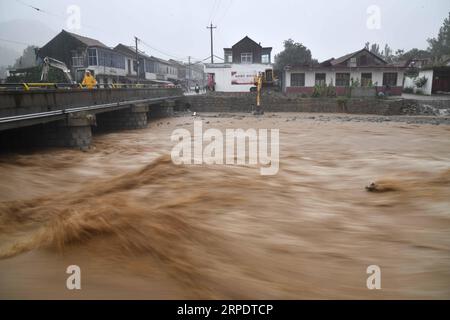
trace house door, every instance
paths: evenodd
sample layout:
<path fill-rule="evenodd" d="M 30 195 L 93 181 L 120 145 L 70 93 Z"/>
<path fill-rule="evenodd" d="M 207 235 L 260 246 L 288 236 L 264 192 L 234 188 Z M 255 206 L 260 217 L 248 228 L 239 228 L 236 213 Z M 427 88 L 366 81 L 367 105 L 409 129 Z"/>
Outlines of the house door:
<path fill-rule="evenodd" d="M 442 76 L 438 75 L 433 78 L 432 91 L 433 93 L 440 92 L 450 92 L 450 75 L 448 76 Z"/>
<path fill-rule="evenodd" d="M 127 65 L 128 69 L 127 67 L 128 73 L 129 76 L 131 73 L 131 60 L 129 59 L 127 59 Z"/>

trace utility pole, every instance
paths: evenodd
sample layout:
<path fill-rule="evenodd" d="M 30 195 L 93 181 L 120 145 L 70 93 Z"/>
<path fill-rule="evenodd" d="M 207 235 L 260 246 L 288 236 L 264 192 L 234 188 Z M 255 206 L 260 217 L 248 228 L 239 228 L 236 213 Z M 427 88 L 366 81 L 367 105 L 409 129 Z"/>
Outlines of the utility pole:
<path fill-rule="evenodd" d="M 188 56 L 188 67 L 187 72 L 188 70 L 187 78 L 188 90 L 190 93 L 190 88 L 191 72 L 191 56 Z"/>
<path fill-rule="evenodd" d="M 213 65 L 214 61 L 214 57 L 213 42 L 213 29 L 215 29 L 218 27 L 214 26 L 213 25 L 211 21 L 211 23 L 209 27 L 208 25 L 207 29 L 210 29 L 211 46 L 211 62 Z"/>
<path fill-rule="evenodd" d="M 139 83 L 139 60 L 138 43 L 139 39 L 135 36 L 135 42 L 136 58 L 136 64 L 137 80 L 138 85 Z"/>

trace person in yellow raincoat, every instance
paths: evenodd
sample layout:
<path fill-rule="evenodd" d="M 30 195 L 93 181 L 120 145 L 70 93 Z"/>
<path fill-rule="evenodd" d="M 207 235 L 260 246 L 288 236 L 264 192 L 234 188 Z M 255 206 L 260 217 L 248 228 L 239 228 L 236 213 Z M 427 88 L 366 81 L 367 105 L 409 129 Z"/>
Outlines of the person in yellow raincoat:
<path fill-rule="evenodd" d="M 88 89 L 92 89 L 97 85 L 97 81 L 96 80 L 92 75 L 88 69 L 85 73 L 85 74 L 84 78 L 82 82 L 82 86 L 88 88 Z"/>

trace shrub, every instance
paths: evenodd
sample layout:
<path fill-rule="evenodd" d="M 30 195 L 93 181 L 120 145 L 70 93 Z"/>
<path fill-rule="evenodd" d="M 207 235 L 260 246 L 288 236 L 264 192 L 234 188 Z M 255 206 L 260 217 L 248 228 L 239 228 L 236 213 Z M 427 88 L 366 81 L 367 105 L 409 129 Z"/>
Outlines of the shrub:
<path fill-rule="evenodd" d="M 414 85 L 415 84 L 417 88 L 421 88 L 424 87 L 428 80 L 425 76 L 423 76 L 419 78 L 414 81 Z"/>
<path fill-rule="evenodd" d="M 403 87 L 403 92 L 406 93 L 414 93 L 414 88 L 412 87 L 405 87 L 404 89 Z"/>
<path fill-rule="evenodd" d="M 351 87 L 358 87 L 360 86 L 360 82 L 358 78 L 355 80 L 352 78 L 351 79 Z"/>
<path fill-rule="evenodd" d="M 334 85 L 333 85 L 331 81 L 330 83 L 327 87 L 327 91 L 326 93 L 327 97 L 336 97 L 336 89 Z"/>
<path fill-rule="evenodd" d="M 316 98 L 321 97 L 324 95 L 324 92 L 326 88 L 326 86 L 315 85 L 314 88 L 314 90 L 312 94 L 312 97 Z"/>
<path fill-rule="evenodd" d="M 348 99 L 349 98 L 345 97 L 341 96 L 343 97 L 338 97 L 336 100 L 339 106 L 341 107 L 345 107 L 347 105 Z"/>

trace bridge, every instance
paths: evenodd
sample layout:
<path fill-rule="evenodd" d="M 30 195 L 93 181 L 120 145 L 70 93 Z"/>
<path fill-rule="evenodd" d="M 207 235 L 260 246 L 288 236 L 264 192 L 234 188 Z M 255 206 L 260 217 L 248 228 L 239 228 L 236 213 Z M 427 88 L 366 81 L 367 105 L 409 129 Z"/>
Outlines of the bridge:
<path fill-rule="evenodd" d="M 138 86 L 133 87 L 120 87 L 96 89 L 69 88 L 10 90 L 0 91 L 0 146 L 11 146 L 19 144 L 46 146 L 64 146 L 84 148 L 90 145 L 92 138 L 92 131 L 102 131 L 145 128 L 150 117 L 157 117 L 170 115 L 173 111 L 174 106 L 184 98 L 181 88 L 169 88 Z"/>

